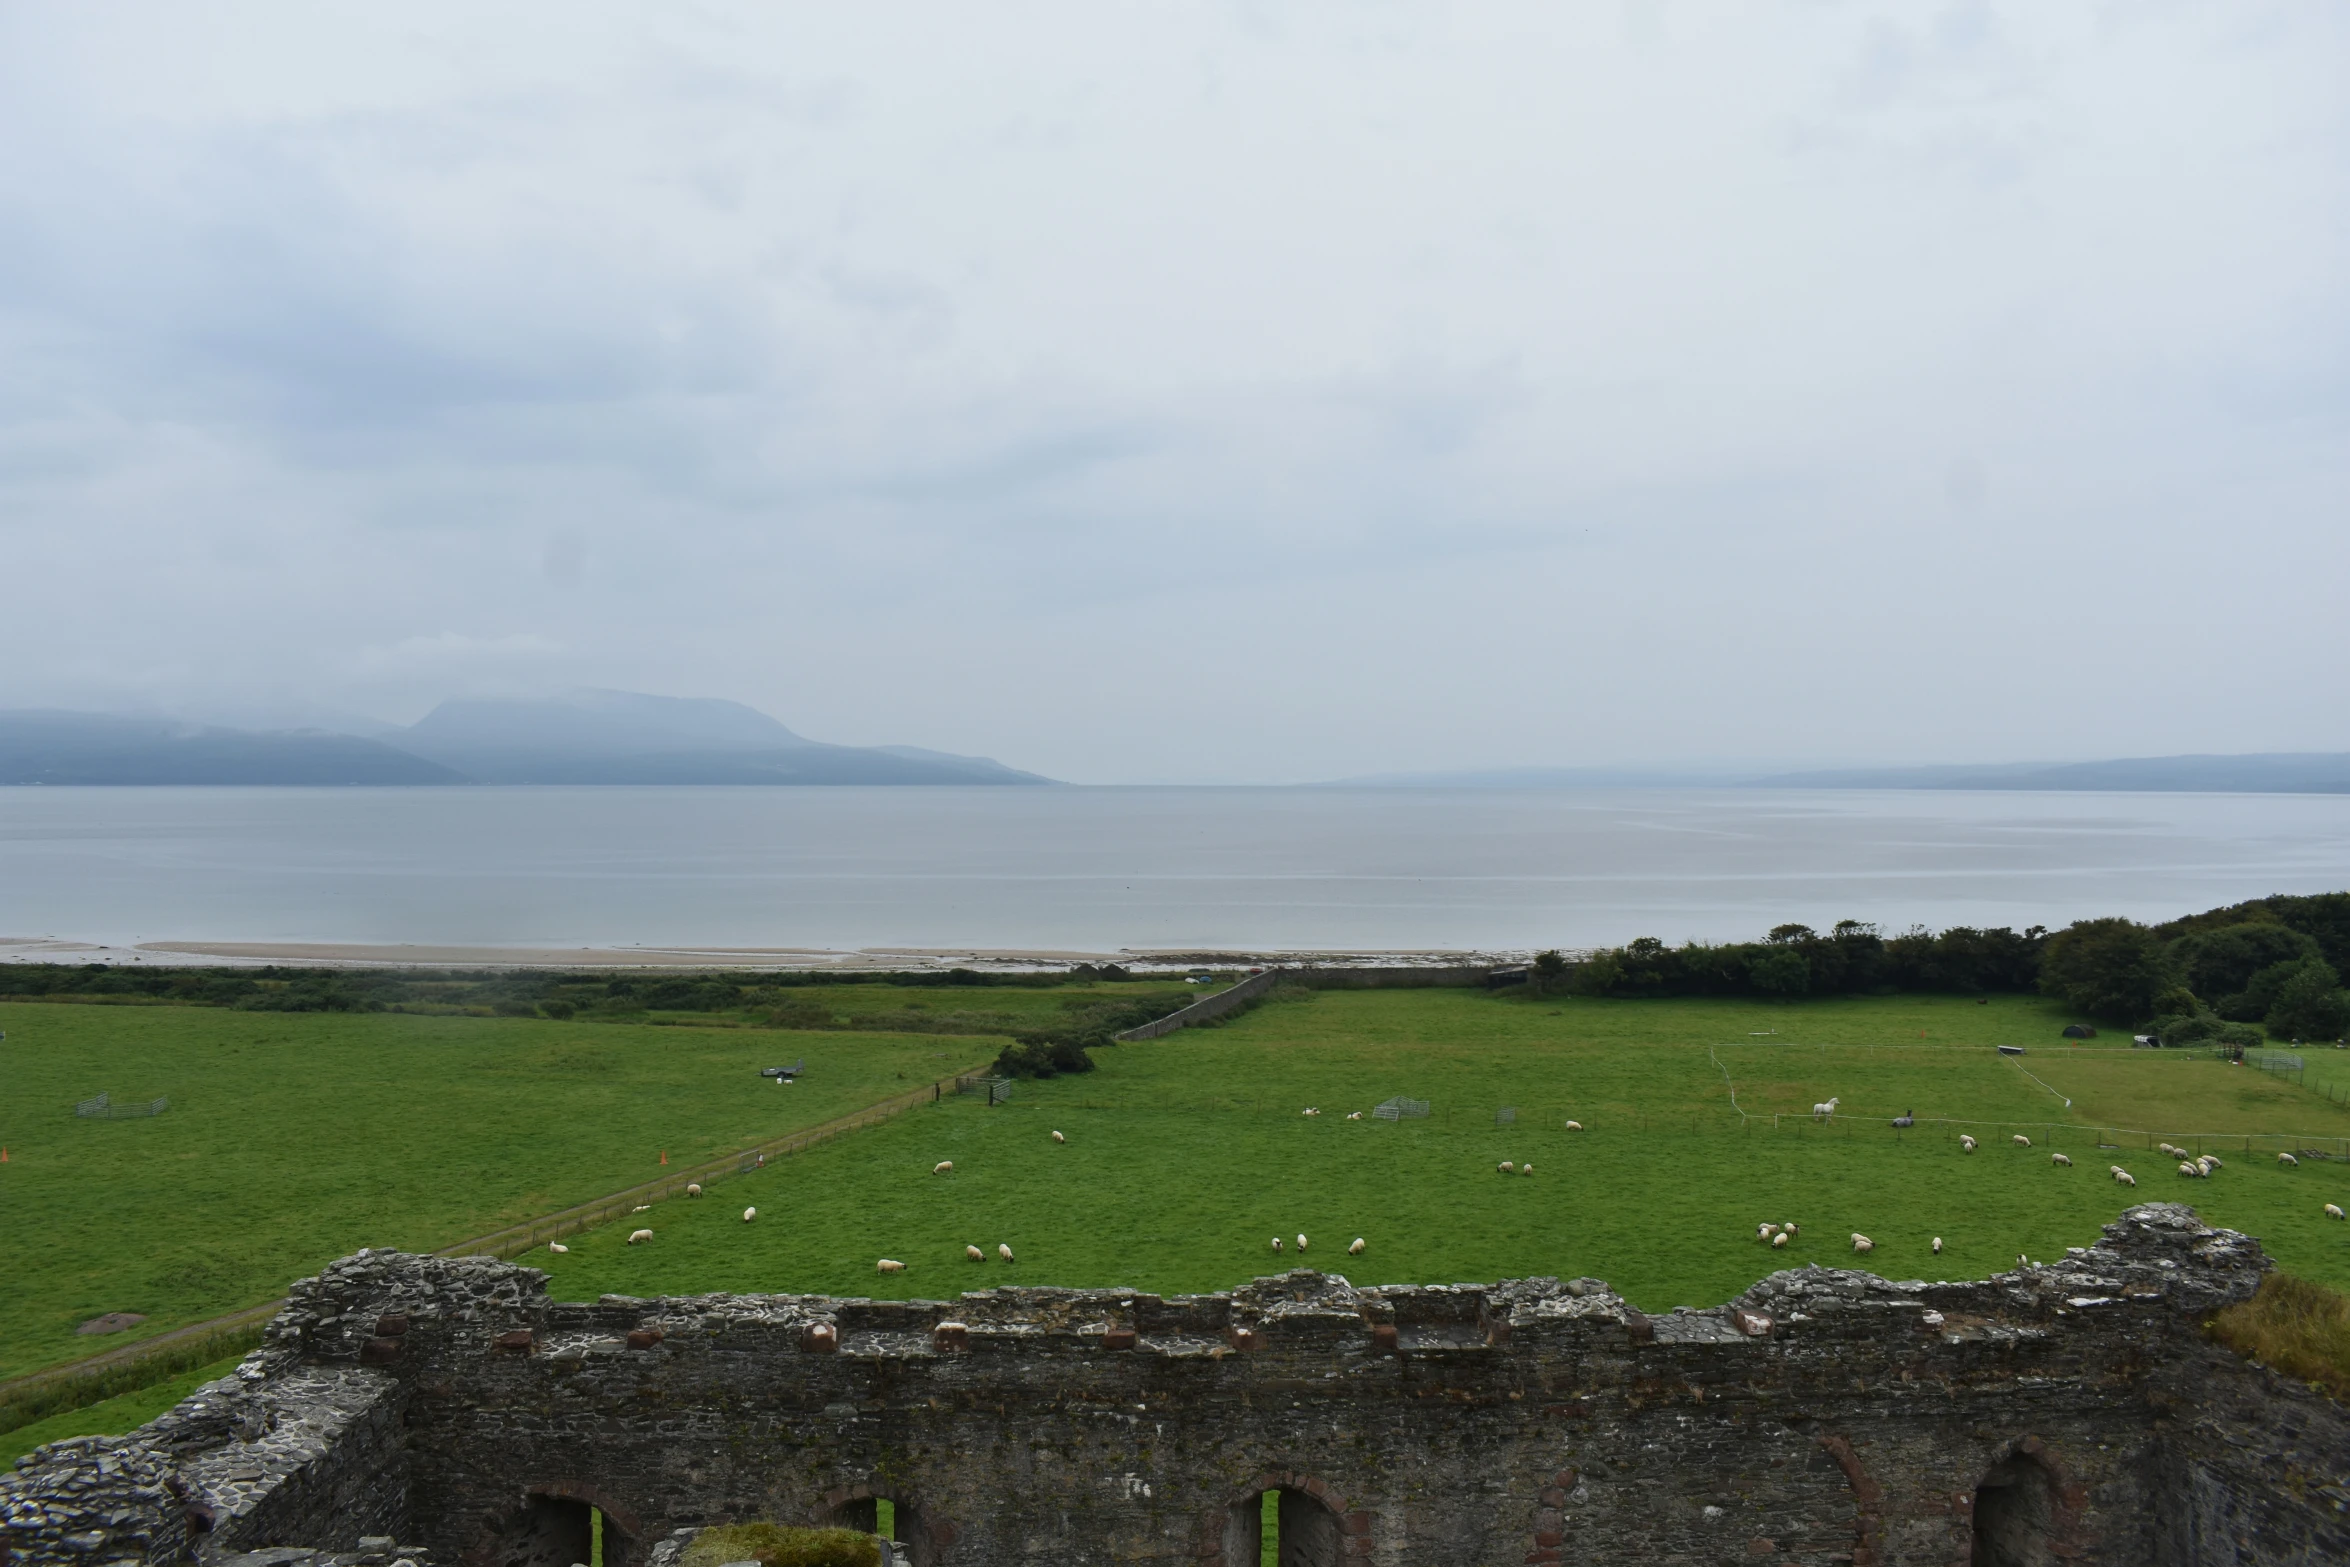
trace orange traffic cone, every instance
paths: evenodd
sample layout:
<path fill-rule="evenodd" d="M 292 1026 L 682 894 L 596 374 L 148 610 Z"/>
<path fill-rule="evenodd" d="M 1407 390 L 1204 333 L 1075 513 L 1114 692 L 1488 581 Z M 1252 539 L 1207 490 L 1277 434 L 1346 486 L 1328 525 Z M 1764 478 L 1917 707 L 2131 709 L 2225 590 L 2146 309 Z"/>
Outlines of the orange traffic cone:
<path fill-rule="evenodd" d="M 0 1163 L 8 1162 L 8 1152 L 5 1146 L 0 1146 Z"/>
<path fill-rule="evenodd" d="M 667 1155 L 664 1149 L 660 1156 L 660 1164 L 665 1165 L 668 1163 Z"/>

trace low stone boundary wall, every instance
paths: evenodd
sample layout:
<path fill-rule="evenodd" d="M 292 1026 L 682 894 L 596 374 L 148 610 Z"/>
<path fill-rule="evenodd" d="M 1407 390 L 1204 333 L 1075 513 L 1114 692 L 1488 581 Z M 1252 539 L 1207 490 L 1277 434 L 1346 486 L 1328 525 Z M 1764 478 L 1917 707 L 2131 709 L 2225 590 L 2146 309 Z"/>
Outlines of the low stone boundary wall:
<path fill-rule="evenodd" d="M 1241 1009 L 1290 976 L 1291 970 L 1268 969 L 1166 1016 L 1115 1035 L 1119 1042 L 1135 1042 L 1161 1037 L 1184 1028 L 1216 1019 Z"/>

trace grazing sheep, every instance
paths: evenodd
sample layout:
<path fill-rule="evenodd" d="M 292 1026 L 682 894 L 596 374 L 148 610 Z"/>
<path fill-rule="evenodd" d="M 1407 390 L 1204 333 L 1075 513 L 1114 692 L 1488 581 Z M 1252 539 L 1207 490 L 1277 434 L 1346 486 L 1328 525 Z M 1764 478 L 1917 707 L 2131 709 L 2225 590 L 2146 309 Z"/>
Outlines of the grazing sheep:
<path fill-rule="evenodd" d="M 749 1206 L 743 1211 L 742 1220 L 747 1223 L 754 1221 L 757 1215 L 757 1209 L 753 1206 Z"/>
<path fill-rule="evenodd" d="M 1363 1112 L 1357 1111 L 1348 1114 L 1345 1118 L 1350 1121 L 1358 1121 L 1362 1118 Z"/>
<path fill-rule="evenodd" d="M 933 1169 L 933 1174 L 940 1174 L 951 1173 L 955 1167 L 950 1159 L 936 1164 Z"/>
<path fill-rule="evenodd" d="M 641 1213 L 649 1211 L 649 1205 L 638 1205 L 631 1209 L 632 1213 Z"/>
<path fill-rule="evenodd" d="M 1774 1248 L 1783 1248 L 1789 1243 L 1790 1233 L 1783 1231 L 1772 1237 L 1771 1244 Z"/>
<path fill-rule="evenodd" d="M 2327 1217 L 2338 1220 L 2345 1219 L 2345 1214 L 2343 1208 L 2333 1203 L 2326 1203 L 2324 1207 L 2324 1212 Z"/>
<path fill-rule="evenodd" d="M 2029 1148 L 2033 1145 L 2028 1136 L 2021 1134 L 2015 1134 L 2011 1139 L 2018 1147 Z"/>
<path fill-rule="evenodd" d="M 2186 1149 L 2175 1147 L 2167 1142 L 2157 1143 L 2158 1150 L 2168 1156 L 2182 1160 L 2187 1157 Z"/>
<path fill-rule="evenodd" d="M 1534 1172 L 1534 1168 L 1531 1163 L 1526 1163 L 1521 1165 L 1519 1174 L 1529 1176 Z"/>
<path fill-rule="evenodd" d="M 1578 1121 L 1570 1119 L 1565 1124 L 1565 1129 L 1571 1131 L 1580 1131 L 1584 1129 L 1581 1123 Z"/>
<path fill-rule="evenodd" d="M 1963 1151 L 1970 1154 L 1976 1150 L 1977 1142 L 1973 1136 L 1966 1134 L 1961 1134 L 1959 1140 L 1962 1146 Z"/>
<path fill-rule="evenodd" d="M 1349 1255 L 1361 1255 L 1365 1249 L 1366 1243 L 1364 1238 L 1358 1236 L 1351 1243 L 1347 1249 Z"/>
<path fill-rule="evenodd" d="M 2072 1163 L 2069 1157 L 2059 1151 L 2051 1154 L 2052 1165 L 2063 1167 L 2071 1167 Z"/>
<path fill-rule="evenodd" d="M 1301 1233 L 1296 1236 L 1296 1247 L 1301 1254 L 1308 1249 L 1308 1239 L 1305 1234 Z"/>
<path fill-rule="evenodd" d="M 2116 1168 L 2113 1173 L 2114 1178 L 2118 1184 L 2134 1188 L 2136 1183 L 2134 1176 L 2126 1170 Z"/>
<path fill-rule="evenodd" d="M 654 1232 L 649 1229 L 638 1229 L 629 1235 L 626 1244 L 633 1245 L 651 1241 L 654 1237 Z"/>
<path fill-rule="evenodd" d="M 1285 1244 L 1281 1237 L 1277 1236 L 1271 1239 L 1271 1250 L 1276 1253 L 1282 1252 L 1285 1248 Z"/>
<path fill-rule="evenodd" d="M 1873 1250 L 1875 1244 L 1871 1238 L 1856 1232 L 1851 1235 L 1852 1249 L 1857 1253 L 1867 1253 Z"/>
<path fill-rule="evenodd" d="M 2193 1164 L 2181 1162 L 2177 1167 L 2178 1172 L 2182 1177 L 2195 1178 L 2205 1175 L 2203 1171 Z"/>
<path fill-rule="evenodd" d="M 1015 1261 L 1013 1250 L 1007 1243 L 1000 1243 L 997 1249 L 1002 1262 L 1009 1264 Z"/>
<path fill-rule="evenodd" d="M 895 1273 L 904 1271 L 906 1267 L 905 1263 L 896 1259 L 882 1258 L 877 1260 L 877 1271 L 883 1273 Z"/>
<path fill-rule="evenodd" d="M 2027 1255 L 2019 1252 L 2016 1262 L 2018 1267 L 2026 1267 L 2030 1266 L 2029 1260 Z"/>
<path fill-rule="evenodd" d="M 1833 1097 L 1828 1101 L 1816 1103 L 1811 1110 L 1816 1120 L 1826 1120 L 1833 1116 L 1840 1102 L 1840 1097 Z"/>
<path fill-rule="evenodd" d="M 1314 1107 L 1308 1107 L 1301 1113 L 1306 1117 L 1317 1117 L 1320 1113 L 1319 1109 Z"/>
<path fill-rule="evenodd" d="M 2288 1152 L 2280 1152 L 2277 1156 L 2278 1164 L 2289 1167 L 2297 1167 L 2298 1161 L 2294 1155 Z"/>
<path fill-rule="evenodd" d="M 1515 1167 L 1513 1161 L 1505 1160 L 1499 1162 L 1496 1172 L 1506 1174 L 1514 1173 Z"/>
<path fill-rule="evenodd" d="M 1942 1237 L 1936 1236 L 1932 1238 L 1931 1247 L 1933 1254 L 1938 1255 L 1942 1254 L 1944 1243 Z"/>
<path fill-rule="evenodd" d="M 965 1248 L 967 1259 L 973 1262 L 985 1262 L 985 1254 L 978 1246 L 967 1244 Z"/>
<path fill-rule="evenodd" d="M 2217 1154 L 2207 1154 L 2200 1157 L 2197 1162 L 2204 1163 L 2215 1169 L 2224 1168 L 2224 1162 Z"/>
<path fill-rule="evenodd" d="M 1051 1133 L 1052 1140 L 1057 1143 L 1065 1143 L 1067 1140 L 1062 1132 L 1054 1129 Z"/>
<path fill-rule="evenodd" d="M 1792 1221 L 1788 1221 L 1782 1227 L 1785 1232 L 1791 1236 L 1800 1234 L 1800 1226 Z"/>
<path fill-rule="evenodd" d="M 685 1190 L 688 1197 L 697 1198 L 702 1195 L 702 1189 L 699 1183 L 689 1183 Z"/>
<path fill-rule="evenodd" d="M 1892 1120 L 1891 1125 L 1898 1129 L 1908 1129 L 1914 1127 L 1915 1123 L 1914 1110 L 1909 1110 Z"/>
<path fill-rule="evenodd" d="M 567 1254 L 569 1250 L 567 1246 L 559 1242 L 550 1242 L 548 1248 L 550 1252 L 557 1254 Z"/>
<path fill-rule="evenodd" d="M 1769 1221 L 1758 1224 L 1757 1240 L 1767 1242 L 1772 1238 L 1774 1227 Z"/>

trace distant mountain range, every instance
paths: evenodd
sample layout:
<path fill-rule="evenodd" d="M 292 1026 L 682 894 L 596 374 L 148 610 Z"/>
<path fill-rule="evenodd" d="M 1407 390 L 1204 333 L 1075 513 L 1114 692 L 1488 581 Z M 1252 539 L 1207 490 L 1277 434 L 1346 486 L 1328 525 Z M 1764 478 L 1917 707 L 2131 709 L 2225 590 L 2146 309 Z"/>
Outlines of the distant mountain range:
<path fill-rule="evenodd" d="M 447 701 L 408 728 L 372 725 L 367 735 L 321 729 L 255 730 L 55 710 L 0 710 L 0 785 L 208 785 L 633 784 L 1040 784 L 1052 781 L 991 760 L 904 746 L 850 747 L 808 740 L 754 708 L 723 700 L 674 698 L 586 689 L 553 700 Z"/>
<path fill-rule="evenodd" d="M 1982 764 L 1771 772 L 1718 768 L 1516 768 L 1440 773 L 1387 774 L 1342 781 L 1350 786 L 1518 789 L 1581 789 L 1659 787 L 2265 793 L 2350 793 L 2350 753 L 2270 753 L 2239 755 L 2187 755 L 2071 763 Z"/>

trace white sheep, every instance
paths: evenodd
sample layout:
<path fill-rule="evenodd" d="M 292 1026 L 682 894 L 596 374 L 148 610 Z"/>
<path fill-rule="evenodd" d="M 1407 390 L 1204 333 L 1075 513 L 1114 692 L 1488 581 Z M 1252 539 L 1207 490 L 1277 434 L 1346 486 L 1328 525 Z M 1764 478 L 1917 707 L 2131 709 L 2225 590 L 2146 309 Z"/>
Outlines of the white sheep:
<path fill-rule="evenodd" d="M 1067 1140 L 1062 1132 L 1054 1129 L 1051 1133 L 1052 1140 L 1056 1143 L 1065 1143 Z"/>
<path fill-rule="evenodd" d="M 626 1243 L 633 1246 L 641 1243 L 650 1242 L 654 1237 L 654 1233 L 650 1228 L 645 1229 L 639 1229 L 630 1234 Z"/>
<path fill-rule="evenodd" d="M 1361 1255 L 1365 1249 L 1366 1243 L 1363 1237 L 1358 1236 L 1351 1243 L 1347 1249 L 1349 1255 Z"/>
<path fill-rule="evenodd" d="M 2288 1152 L 2281 1152 L 2276 1156 L 2279 1164 L 2288 1167 L 2297 1167 L 2298 1161 L 2294 1155 Z"/>
<path fill-rule="evenodd" d="M 1772 1237 L 1771 1244 L 1774 1248 L 1783 1248 L 1789 1243 L 1790 1237 L 1789 1232 L 1783 1231 Z"/>
<path fill-rule="evenodd" d="M 1286 1248 L 1282 1237 L 1276 1236 L 1271 1239 L 1271 1250 L 1276 1253 L 1282 1252 Z"/>
<path fill-rule="evenodd" d="M 2345 1212 L 2341 1206 L 2328 1202 L 2324 1207 L 2324 1212 L 2327 1217 L 2338 1220 L 2345 1219 Z"/>
<path fill-rule="evenodd" d="M 747 1206 L 743 1212 L 742 1219 L 745 1223 L 753 1222 L 757 1216 L 757 1210 L 755 1206 Z"/>
<path fill-rule="evenodd" d="M 1767 1221 L 1758 1224 L 1757 1241 L 1768 1242 L 1771 1238 L 1775 1227 Z"/>
<path fill-rule="evenodd" d="M 933 1174 L 939 1174 L 951 1173 L 955 1166 L 950 1159 L 937 1163 L 933 1168 Z"/>
<path fill-rule="evenodd" d="M 567 1246 L 559 1242 L 550 1242 L 548 1248 L 551 1253 L 560 1254 L 567 1254 L 569 1250 Z"/>
<path fill-rule="evenodd" d="M 1852 1249 L 1857 1253 L 1867 1253 L 1873 1250 L 1875 1244 L 1871 1238 L 1856 1232 L 1851 1235 Z"/>
<path fill-rule="evenodd" d="M 2028 1136 L 2021 1134 L 2014 1134 L 2012 1140 L 2015 1145 L 2025 1148 L 2030 1148 L 2032 1144 Z"/>
<path fill-rule="evenodd" d="M 1931 1242 L 1931 1247 L 1933 1254 L 1938 1255 L 1942 1253 L 1944 1245 L 1943 1238 L 1939 1236 L 1934 1236 Z"/>
<path fill-rule="evenodd" d="M 1503 1160 L 1497 1166 L 1497 1172 L 1505 1174 L 1514 1173 L 1515 1167 L 1513 1161 Z"/>
<path fill-rule="evenodd" d="M 999 1243 L 997 1250 L 1001 1260 L 1005 1263 L 1010 1264 L 1015 1260 L 1012 1248 L 1006 1243 Z"/>
<path fill-rule="evenodd" d="M 1977 1140 L 1969 1134 L 1961 1134 L 1959 1139 L 1963 1151 L 1970 1154 L 1976 1150 Z"/>
<path fill-rule="evenodd" d="M 902 1261 L 886 1258 L 877 1259 L 876 1267 L 878 1272 L 885 1273 L 897 1273 L 905 1270 L 906 1264 Z"/>
<path fill-rule="evenodd" d="M 1296 1237 L 1296 1247 L 1299 1253 L 1303 1253 L 1308 1250 L 1309 1243 L 1306 1234 L 1300 1233 Z"/>
<path fill-rule="evenodd" d="M 702 1194 L 702 1188 L 699 1183 L 689 1183 L 685 1190 L 688 1197 L 699 1198 Z"/>
<path fill-rule="evenodd" d="M 2126 1170 L 2117 1168 L 2113 1173 L 2114 1178 L 2118 1184 L 2134 1188 L 2137 1183 L 2133 1174 Z"/>
<path fill-rule="evenodd" d="M 1534 1173 L 1534 1166 L 1530 1163 L 1521 1164 L 1519 1174 L 1529 1176 Z"/>
<path fill-rule="evenodd" d="M 1580 1131 L 1584 1129 L 1581 1123 L 1578 1121 L 1570 1119 L 1565 1124 L 1565 1129 L 1571 1131 Z"/>
<path fill-rule="evenodd" d="M 967 1244 L 965 1248 L 967 1259 L 974 1262 L 985 1262 L 985 1253 L 976 1245 Z"/>
<path fill-rule="evenodd" d="M 2181 1162 L 2177 1167 L 2178 1172 L 2182 1177 L 2195 1178 L 2202 1176 L 2206 1173 L 2193 1164 Z"/>
<path fill-rule="evenodd" d="M 2175 1147 L 2167 1142 L 2161 1142 L 2157 1144 L 2158 1150 L 2168 1156 L 2182 1160 L 2187 1157 L 2186 1149 Z"/>
<path fill-rule="evenodd" d="M 1781 1226 L 1785 1232 L 1792 1236 L 1800 1234 L 1800 1226 L 1792 1221 L 1788 1221 Z"/>
<path fill-rule="evenodd" d="M 2224 1162 L 2217 1154 L 2207 1154 L 2200 1157 L 2198 1163 L 2207 1163 L 2214 1169 L 2224 1168 Z"/>
<path fill-rule="evenodd" d="M 1319 1109 L 1315 1107 L 1308 1107 L 1301 1113 L 1306 1117 L 1317 1117 L 1320 1113 Z"/>
<path fill-rule="evenodd" d="M 1832 1097 L 1829 1101 L 1815 1103 L 1811 1110 L 1816 1120 L 1826 1120 L 1833 1116 L 1840 1102 L 1840 1097 Z"/>
<path fill-rule="evenodd" d="M 650 1205 L 638 1205 L 631 1209 L 632 1213 L 641 1213 L 649 1211 Z"/>
<path fill-rule="evenodd" d="M 1363 1112 L 1358 1111 L 1348 1113 L 1345 1119 L 1352 1121 L 1358 1121 L 1362 1119 Z"/>
<path fill-rule="evenodd" d="M 2063 1167 L 2071 1167 L 2072 1162 L 2069 1157 L 2059 1151 L 2051 1154 L 2052 1165 Z"/>

